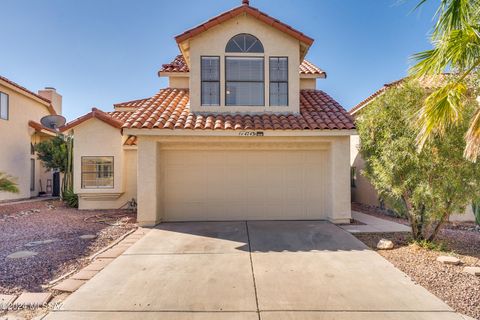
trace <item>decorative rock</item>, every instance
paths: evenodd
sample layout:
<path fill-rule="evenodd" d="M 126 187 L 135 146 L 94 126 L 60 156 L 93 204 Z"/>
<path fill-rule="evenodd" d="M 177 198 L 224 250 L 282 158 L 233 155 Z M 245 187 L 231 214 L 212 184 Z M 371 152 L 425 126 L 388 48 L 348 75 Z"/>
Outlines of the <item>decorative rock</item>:
<path fill-rule="evenodd" d="M 445 264 L 452 265 L 457 265 L 461 264 L 461 260 L 455 257 L 449 256 L 439 256 L 437 259 L 438 262 L 441 262 Z"/>
<path fill-rule="evenodd" d="M 49 244 L 58 241 L 58 239 L 46 239 L 48 240 L 43 240 L 30 242 L 24 245 L 27 247 L 33 247 L 45 244 Z"/>
<path fill-rule="evenodd" d="M 386 239 L 382 239 L 378 242 L 377 247 L 377 249 L 382 250 L 390 250 L 394 248 L 394 245 L 392 241 Z"/>
<path fill-rule="evenodd" d="M 52 295 L 51 293 L 30 293 L 27 292 L 23 293 L 17 298 L 13 304 L 13 307 L 18 308 L 33 308 L 40 307 L 46 305 L 49 301 L 51 299 Z"/>
<path fill-rule="evenodd" d="M 87 240 L 91 240 L 96 238 L 98 236 L 94 235 L 88 234 L 87 235 L 83 235 L 79 237 L 80 239 Z"/>
<path fill-rule="evenodd" d="M 7 259 L 13 259 L 28 258 L 36 255 L 39 253 L 32 251 L 17 251 L 19 252 L 15 252 L 7 256 Z"/>
<path fill-rule="evenodd" d="M 480 276 L 480 267 L 464 267 L 463 272 L 471 274 L 471 275 Z"/>

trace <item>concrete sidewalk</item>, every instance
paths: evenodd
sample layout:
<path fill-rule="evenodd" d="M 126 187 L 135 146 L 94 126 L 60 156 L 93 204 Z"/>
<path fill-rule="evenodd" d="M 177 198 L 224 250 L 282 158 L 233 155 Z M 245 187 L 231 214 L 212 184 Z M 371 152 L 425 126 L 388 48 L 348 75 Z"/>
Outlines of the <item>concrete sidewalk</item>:
<path fill-rule="evenodd" d="M 378 218 L 374 216 L 354 211 L 352 211 L 352 218 L 364 224 L 365 225 L 341 225 L 340 227 L 345 230 L 353 234 L 358 233 L 381 233 L 404 232 L 410 232 L 411 228 L 408 226 L 394 222 L 389 220 Z"/>
<path fill-rule="evenodd" d="M 162 319 L 195 320 L 257 319 L 295 319 L 314 320 L 380 319 L 459 320 L 463 319 L 444 303 L 422 287 L 415 284 L 405 275 L 380 256 L 350 234 L 330 223 L 318 221 L 258 222 L 229 222 L 165 223 L 154 229 L 67 299 L 61 309 L 46 316 L 47 320 L 98 319 Z"/>

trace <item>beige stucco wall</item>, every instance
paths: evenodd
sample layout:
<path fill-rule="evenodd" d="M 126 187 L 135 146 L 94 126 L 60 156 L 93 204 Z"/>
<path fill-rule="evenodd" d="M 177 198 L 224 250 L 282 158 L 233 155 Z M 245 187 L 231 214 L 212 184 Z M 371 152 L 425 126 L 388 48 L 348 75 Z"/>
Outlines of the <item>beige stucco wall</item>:
<path fill-rule="evenodd" d="M 125 138 L 121 135 L 120 130 L 109 125 L 95 118 L 93 118 L 75 127 L 73 131 L 74 137 L 74 190 L 79 196 L 79 209 L 114 209 L 122 207 L 128 201 L 136 197 L 136 149 L 123 149 L 123 142 Z M 85 156 L 110 156 L 114 157 L 114 187 L 109 189 L 82 189 L 81 182 L 81 159 Z"/>
<path fill-rule="evenodd" d="M 139 136 L 138 145 L 138 179 L 142 181 L 138 186 L 138 219 L 141 225 L 153 225 L 165 220 L 200 220 L 204 219 L 223 220 L 268 219 L 327 219 L 334 222 L 348 222 L 351 216 L 350 196 L 349 163 L 350 141 L 348 136 L 328 137 L 253 137 L 246 138 L 230 137 L 193 136 L 177 137 Z M 249 179 L 245 178 L 244 165 L 237 162 L 243 159 L 261 171 L 262 181 L 268 183 L 268 192 L 281 203 L 277 196 L 289 189 L 292 193 L 292 206 L 298 205 L 287 213 L 276 207 L 266 199 L 249 198 L 247 190 L 264 185 L 253 178 Z M 207 188 L 200 182 L 196 184 L 194 174 L 202 182 L 202 172 L 211 172 L 215 177 L 208 175 L 204 183 L 218 184 L 217 192 L 222 192 L 222 202 L 211 198 L 209 202 L 203 197 L 197 197 L 198 204 L 192 203 L 190 196 L 202 194 L 208 198 L 209 190 L 197 190 L 202 188 L 215 190 L 214 186 Z M 297 190 L 316 190 L 318 198 L 313 197 L 300 202 L 294 195 Z M 305 170 L 302 182 L 304 186 L 299 185 L 302 175 L 282 173 L 283 170 Z M 183 207 L 186 212 L 172 212 L 172 201 Z M 252 199 L 257 199 L 263 206 L 257 208 L 258 216 L 252 204 Z M 278 180 L 278 176 L 293 179 L 290 186 L 287 181 L 269 183 Z M 222 178 L 228 176 L 229 186 L 221 186 Z M 271 159 L 260 164 L 253 159 Z M 195 167 L 192 158 L 204 165 Z M 229 157 L 221 153 L 237 154 L 237 157 Z M 236 210 L 234 203 L 246 210 Z M 212 159 L 205 159 L 210 151 Z M 182 155 L 190 159 L 182 161 Z M 275 161 L 275 156 L 284 158 Z M 319 179 L 310 179 L 308 174 Z M 180 189 L 165 191 L 169 188 Z M 211 209 L 205 211 L 205 205 Z M 179 171 L 174 169 L 180 165 Z M 259 182 L 252 185 L 253 180 Z M 195 188 L 191 192 L 187 188 Z M 232 168 L 238 169 L 232 173 Z M 182 194 L 186 199 L 181 199 Z M 314 209 L 314 204 L 319 206 Z"/>
<path fill-rule="evenodd" d="M 284 33 L 246 14 L 242 14 L 210 29 L 189 40 L 190 64 L 190 79 L 191 107 L 192 111 L 235 112 L 299 112 L 299 95 L 300 83 L 298 71 L 300 60 L 300 45 L 299 41 Z M 224 106 L 225 100 L 225 48 L 229 40 L 234 36 L 241 33 L 252 34 L 262 42 L 265 51 L 264 54 L 238 54 L 232 53 L 227 56 L 265 56 L 265 107 L 258 107 Z M 210 56 L 220 56 L 220 60 L 221 70 L 220 74 L 221 80 L 221 107 L 213 107 L 201 106 L 200 93 L 201 84 L 200 73 L 201 56 Z M 269 107 L 269 63 L 268 58 L 271 56 L 287 56 L 289 59 L 289 107 Z"/>
<path fill-rule="evenodd" d="M 350 166 L 356 168 L 356 186 L 351 188 L 352 200 L 354 202 L 361 203 L 374 206 L 379 206 L 379 202 L 377 192 L 366 177 L 362 173 L 362 171 L 365 167 L 365 163 L 359 152 L 360 140 L 359 135 L 353 135 L 349 138 L 351 139 L 350 149 L 351 147 L 350 156 Z"/>
<path fill-rule="evenodd" d="M 312 90 L 316 89 L 316 83 L 317 79 L 313 78 L 300 78 L 300 89 L 303 90 L 307 89 Z"/>
<path fill-rule="evenodd" d="M 39 99 L 32 96 L 23 94 L 11 87 L 0 83 L 0 91 L 9 95 L 9 120 L 0 119 L 0 136 L 3 137 L 0 149 L 0 171 L 15 177 L 21 193 L 16 194 L 0 192 L 0 201 L 18 199 L 23 199 L 38 195 L 40 188 L 39 180 L 42 180 L 43 191 L 45 191 L 47 179 L 51 179 L 52 173 L 46 173 L 39 160 L 35 160 L 36 164 L 35 181 L 35 190 L 30 192 L 30 160 L 37 157 L 31 154 L 31 142 L 38 142 L 42 139 L 28 124 L 29 119 L 38 122 L 42 117 L 50 114 L 45 104 Z"/>
<path fill-rule="evenodd" d="M 169 87 L 172 88 L 177 88 L 182 89 L 189 88 L 189 78 L 188 76 L 186 77 L 170 76 L 169 79 Z"/>
<path fill-rule="evenodd" d="M 380 205 L 377 192 L 370 182 L 360 173 L 365 167 L 365 162 L 358 151 L 360 141 L 360 137 L 357 135 L 351 135 L 351 155 L 350 162 L 352 167 L 356 167 L 357 173 L 357 178 L 356 187 L 351 187 L 352 201 L 355 202 L 374 206 L 378 206 Z M 450 217 L 450 221 L 474 221 L 475 219 L 470 205 L 467 207 L 464 213 L 455 214 Z"/>

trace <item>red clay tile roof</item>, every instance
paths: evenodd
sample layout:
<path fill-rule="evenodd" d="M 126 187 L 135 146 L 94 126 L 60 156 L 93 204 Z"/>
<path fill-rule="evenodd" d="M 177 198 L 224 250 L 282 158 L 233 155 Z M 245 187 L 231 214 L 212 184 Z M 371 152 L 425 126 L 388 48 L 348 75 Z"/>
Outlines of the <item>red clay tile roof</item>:
<path fill-rule="evenodd" d="M 115 111 L 111 112 L 105 112 L 114 119 L 120 121 L 122 124 L 135 112 L 131 111 Z"/>
<path fill-rule="evenodd" d="M 167 64 L 163 64 L 158 74 L 170 72 L 175 73 L 189 73 L 189 68 L 185 61 L 183 55 L 177 55 L 173 61 Z M 302 63 L 299 67 L 299 73 L 306 75 L 322 75 L 326 76 L 326 72 L 321 69 L 310 62 L 304 59 Z"/>
<path fill-rule="evenodd" d="M 37 94 L 18 84 L 2 76 L 0 76 L 0 80 L 4 81 L 9 84 L 24 92 L 37 98 L 47 103 L 48 105 L 46 106 L 49 111 L 51 115 L 56 115 L 56 112 L 52 105 L 50 100 Z"/>
<path fill-rule="evenodd" d="M 66 131 L 92 118 L 96 118 L 112 126 L 120 129 L 124 123 L 124 122 L 119 119 L 123 116 L 118 114 L 113 116 L 96 108 L 92 108 L 92 111 L 68 123 L 64 126 L 60 128 L 62 131 Z M 115 111 L 110 113 L 116 113 Z M 128 112 L 123 112 L 126 113 Z"/>
<path fill-rule="evenodd" d="M 183 55 L 177 55 L 173 61 L 167 64 L 163 64 L 161 70 L 158 72 L 170 72 L 183 73 L 187 73 L 189 72 L 189 68 L 185 61 Z"/>
<path fill-rule="evenodd" d="M 326 72 L 321 69 L 310 62 L 306 60 L 304 60 L 300 66 L 299 68 L 299 72 L 300 74 L 311 75 L 324 75 L 326 78 Z"/>
<path fill-rule="evenodd" d="M 378 90 L 352 108 L 349 112 L 352 116 L 353 115 L 367 105 L 377 97 L 382 94 L 389 88 L 397 85 L 403 81 L 405 79 L 401 79 L 390 83 L 384 84 L 384 86 Z"/>
<path fill-rule="evenodd" d="M 355 114 L 366 106 L 376 98 L 381 95 L 389 89 L 393 87 L 397 86 L 408 80 L 410 78 L 406 77 L 386 84 L 385 83 L 383 87 L 376 91 L 368 97 L 352 108 L 349 112 L 352 116 Z M 420 85 L 424 88 L 428 89 L 437 88 L 441 86 L 446 82 L 444 81 L 455 74 L 449 73 L 444 73 L 440 75 L 430 76 L 426 76 L 418 79 Z"/>
<path fill-rule="evenodd" d="M 223 13 L 198 26 L 186 31 L 174 38 L 178 44 L 188 39 L 200 34 L 217 25 L 241 14 L 246 13 L 263 22 L 285 33 L 310 46 L 313 44 L 314 40 L 301 32 L 282 22 L 264 13 L 259 10 L 244 3 L 243 5 Z"/>
<path fill-rule="evenodd" d="M 334 100 L 324 92 L 317 90 L 301 90 L 300 99 L 300 114 L 281 115 L 277 114 L 193 114 L 189 108 L 189 91 L 185 89 L 176 89 L 168 88 L 161 90 L 128 118 L 122 128 L 168 129 L 229 130 L 330 130 L 355 129 L 352 117 Z"/>
<path fill-rule="evenodd" d="M 149 100 L 151 98 L 146 98 L 142 99 L 139 99 L 126 102 L 119 103 L 115 104 L 114 105 L 115 108 L 136 108 L 140 106 L 145 102 Z"/>

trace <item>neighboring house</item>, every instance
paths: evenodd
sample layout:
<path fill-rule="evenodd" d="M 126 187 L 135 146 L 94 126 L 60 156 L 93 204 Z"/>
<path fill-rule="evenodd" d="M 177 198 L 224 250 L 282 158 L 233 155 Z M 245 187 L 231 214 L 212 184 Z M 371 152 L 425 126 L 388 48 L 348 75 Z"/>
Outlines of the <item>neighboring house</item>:
<path fill-rule="evenodd" d="M 350 190 L 350 136 L 356 133 L 352 118 L 334 99 L 316 88 L 316 79 L 326 77 L 326 73 L 304 59 L 313 41 L 310 37 L 252 7 L 244 0 L 241 5 L 175 37 L 181 54 L 159 71 L 159 76 L 169 78 L 169 87 L 161 90 L 152 97 L 118 104 L 113 112 L 104 112 L 97 109 L 70 123 L 63 130 L 74 133 L 74 190 L 79 196 L 80 209 L 119 208 L 132 198 L 138 199 L 138 219 L 141 225 L 154 225 L 162 221 L 236 220 L 327 220 L 337 223 L 349 222 L 351 217 Z"/>
<path fill-rule="evenodd" d="M 62 97 L 52 88 L 47 88 L 35 93 L 5 78 L 0 75 L 0 134 L 3 138 L 0 150 L 0 171 L 12 176 L 18 184 L 20 190 L 19 194 L 0 192 L 0 201 L 28 198 L 38 196 L 39 192 L 51 192 L 52 180 L 52 172 L 47 172 L 35 155 L 33 148 L 36 143 L 55 136 L 55 132 L 39 124 L 41 118 L 48 115 L 61 114 L 62 104 Z M 47 191 L 47 182 L 49 187 Z"/>
<path fill-rule="evenodd" d="M 379 207 L 380 203 L 379 197 L 377 192 L 368 179 L 361 174 L 365 167 L 365 162 L 360 153 L 359 154 L 360 139 L 359 135 L 356 134 L 351 136 L 351 179 L 351 186 L 352 202 L 354 202 Z M 386 84 L 381 88 L 355 106 L 350 111 L 351 115 L 356 118 L 361 117 L 362 111 L 372 102 L 388 90 L 393 87 L 400 85 L 405 79 L 402 79 Z M 455 214 L 450 217 L 450 221 L 474 221 L 474 215 L 470 205 L 466 209 L 465 214 Z M 422 84 L 426 87 L 432 87 L 438 85 L 438 81 L 434 79 L 427 80 L 423 79 Z"/>

